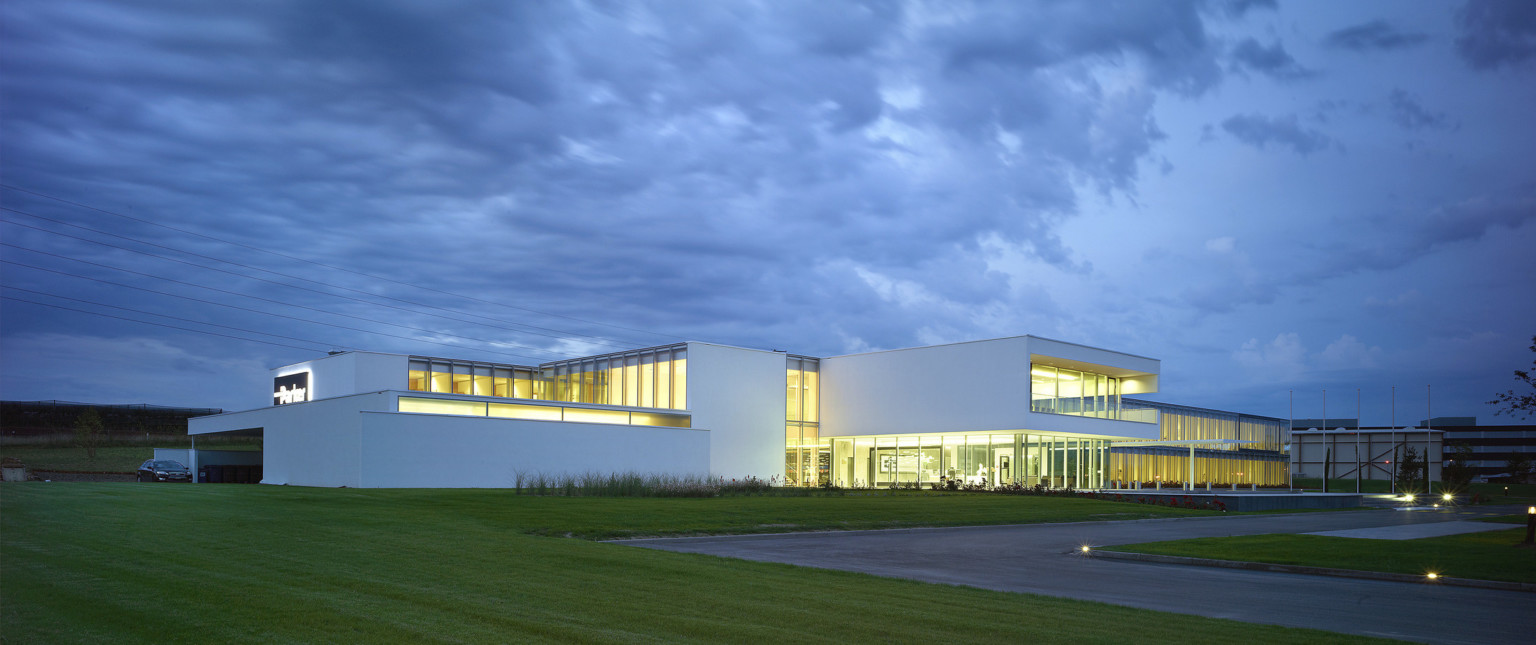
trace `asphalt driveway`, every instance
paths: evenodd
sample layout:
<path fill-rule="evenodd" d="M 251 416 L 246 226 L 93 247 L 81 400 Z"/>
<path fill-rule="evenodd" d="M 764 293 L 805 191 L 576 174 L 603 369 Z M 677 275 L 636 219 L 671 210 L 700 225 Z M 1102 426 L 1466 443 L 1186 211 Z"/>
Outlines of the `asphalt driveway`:
<path fill-rule="evenodd" d="M 1133 521 L 631 540 L 621 543 L 641 547 L 794 564 L 1014 592 L 1026 592 L 1213 617 L 1439 643 L 1527 643 L 1536 631 L 1536 593 L 1096 559 L 1079 553 L 1082 545 L 1100 546 L 1190 538 L 1272 533 L 1303 533 L 1468 520 L 1481 515 L 1510 514 L 1516 510 L 1482 507 L 1473 510 L 1371 511 L 1239 516 Z M 1512 550 L 1512 557 L 1536 557 L 1536 552 Z"/>

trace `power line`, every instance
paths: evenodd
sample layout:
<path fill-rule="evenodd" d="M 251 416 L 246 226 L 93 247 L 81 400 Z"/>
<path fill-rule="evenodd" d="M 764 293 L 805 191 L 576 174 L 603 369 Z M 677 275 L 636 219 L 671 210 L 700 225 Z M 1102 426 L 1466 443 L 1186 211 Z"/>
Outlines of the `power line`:
<path fill-rule="evenodd" d="M 0 187 L 122 218 L 187 234 L 287 259 L 400 285 L 515 310 L 652 335 L 675 340 L 690 340 L 683 337 L 570 316 L 531 309 L 409 283 L 385 277 L 294 256 L 216 237 L 131 216 L 46 194 L 1 183 Z"/>
<path fill-rule="evenodd" d="M 408 340 L 419 343 L 426 343 L 459 349 L 467 349 L 463 346 L 364 329 L 313 320 L 213 301 L 131 285 L 13 261 L 0 259 L 0 263 L 9 264 L 130 289 L 243 311 L 303 322 L 333 327 L 346 330 L 372 334 L 393 338 Z M 537 362 L 539 359 L 518 354 L 488 350 L 480 350 L 491 353 L 527 359 Z M 379 321 L 368 321 L 381 324 L 417 330 L 417 328 Z M 428 330 L 418 330 L 427 333 L 435 333 Z"/>
<path fill-rule="evenodd" d="M 159 323 L 128 318 L 45 303 L 38 302 L 10 296 L 0 295 L 0 299 L 15 301 L 92 315 L 186 331 L 250 342 L 254 342 L 308 351 L 315 351 L 314 349 L 274 342 L 235 336 Z"/>
<path fill-rule="evenodd" d="M 0 242 L 0 246 L 10 247 L 38 254 L 117 271 L 197 288 L 315 312 L 401 328 L 431 334 L 457 338 L 495 345 L 499 342 L 420 328 L 316 308 L 197 284 L 113 266 L 79 259 L 4 242 Z M 530 347 L 516 343 L 503 343 L 521 348 L 557 355 L 557 353 Z M 564 338 L 556 336 L 550 336 L 559 339 Z M 447 346 L 462 347 L 454 345 Z"/>
<path fill-rule="evenodd" d="M 244 274 L 175 258 L 54 231 L 18 222 L 8 219 L 2 219 L 5 223 L 23 227 L 54 235 L 147 256 L 179 263 L 186 265 L 277 285 L 282 287 L 310 292 L 329 297 L 340 298 L 370 305 L 389 308 L 414 314 L 423 314 L 463 323 L 481 325 L 519 333 L 527 333 L 548 336 L 563 339 L 569 336 L 584 336 L 604 344 L 627 349 L 636 344 L 632 341 L 627 344 L 615 342 L 611 339 L 583 334 L 573 334 L 559 330 L 518 323 L 508 323 L 561 334 L 557 336 L 485 323 L 426 312 L 418 312 L 410 309 L 382 303 L 378 303 L 354 297 L 330 293 L 310 288 Z M 312 282 L 323 285 L 369 295 L 374 295 L 364 291 L 324 283 L 230 262 L 216 258 L 208 258 L 213 260 L 247 268 Z M 402 300 L 386 296 L 375 296 L 427 308 L 451 311 L 436 306 Z M 49 219 L 6 207 L 0 209 L 45 219 Z M 158 245 L 108 233 L 104 234 L 154 246 Z M 474 314 L 467 314 L 489 320 L 498 320 Z M 208 257 L 175 249 L 170 249 L 202 257 Z"/>
<path fill-rule="evenodd" d="M 0 289 L 25 292 L 65 300 L 126 311 L 141 314 L 179 320 L 186 322 L 272 337 L 309 343 L 327 348 L 327 350 L 312 350 L 315 351 L 326 351 L 330 348 L 340 347 L 353 350 L 358 348 L 295 337 L 201 321 L 191 321 L 179 318 L 175 316 L 125 307 L 99 302 L 6 285 L 0 285 Z"/>

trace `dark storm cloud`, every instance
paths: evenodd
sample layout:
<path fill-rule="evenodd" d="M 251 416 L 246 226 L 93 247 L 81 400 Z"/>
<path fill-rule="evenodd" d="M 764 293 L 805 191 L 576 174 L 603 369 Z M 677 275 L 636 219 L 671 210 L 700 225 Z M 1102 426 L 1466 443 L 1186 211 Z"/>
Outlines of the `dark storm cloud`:
<path fill-rule="evenodd" d="M 1400 31 L 1389 22 L 1382 20 L 1376 20 L 1345 28 L 1332 32 L 1323 39 L 1324 45 L 1358 52 L 1377 50 L 1387 51 L 1412 47 L 1422 44 L 1428 40 L 1428 36 L 1420 33 L 1407 33 Z"/>
<path fill-rule="evenodd" d="M 1298 80 L 1314 76 L 1315 72 L 1302 66 L 1286 51 L 1281 43 L 1277 42 L 1267 46 L 1252 38 L 1247 38 L 1240 42 L 1233 48 L 1232 55 L 1239 69 L 1251 70 L 1284 81 Z"/>
<path fill-rule="evenodd" d="M 1449 127 L 1448 118 L 1443 112 L 1432 112 L 1423 107 L 1414 96 L 1401 89 L 1394 89 L 1389 96 L 1389 102 L 1394 122 L 1407 130 L 1438 129 L 1445 129 Z"/>
<path fill-rule="evenodd" d="M 1262 115 L 1247 114 L 1233 116 L 1223 121 L 1221 125 L 1223 129 L 1238 140 L 1258 148 L 1263 149 L 1272 144 L 1281 147 L 1288 148 L 1301 155 L 1307 155 L 1330 146 L 1333 141 L 1319 131 L 1308 129 L 1301 125 L 1295 115 L 1272 117 Z"/>
<path fill-rule="evenodd" d="M 814 353 L 969 335 L 985 312 L 1049 307 L 1035 295 L 1017 296 L 978 259 L 980 239 L 997 239 L 1067 272 L 1085 271 L 1056 230 L 1078 211 L 1080 185 L 1128 195 L 1161 131 L 1151 116 L 1157 91 L 1199 96 L 1220 82 L 1219 48 L 1204 30 L 1201 3 L 907 5 L 894 3 L 421 3 L 368 1 L 225 6 L 200 3 L 7 3 L 4 11 L 7 182 L 339 266 L 533 309 L 746 345 L 774 344 Z M 177 245 L 394 297 L 463 308 L 463 301 L 181 236 Z M 568 342 L 426 317 L 409 317 L 415 326 L 560 350 Z M 294 335 L 389 351 L 423 351 L 406 341 L 299 326 Z M 244 279 L 225 285 L 384 319 L 377 311 Z M 32 313 L 5 332 L 91 333 L 92 325 Z M 533 320 L 549 328 L 664 342 L 653 337 L 546 317 Z M 187 269 L 146 257 L 112 257 L 119 265 L 165 276 Z M 83 213 L 7 193 L 7 202 L 77 218 Z M 166 300 L 160 307 L 220 321 L 231 314 Z M 116 253 L 53 241 L 54 247 L 87 259 Z M 480 313 L 521 322 L 529 314 L 493 307 Z M 82 286 L 26 274 L 61 294 Z M 166 235 L 143 226 L 117 222 L 135 235 Z"/>
<path fill-rule="evenodd" d="M 1457 14 L 1457 26 L 1460 33 L 1456 40 L 1457 51 L 1466 62 L 1475 69 L 1489 70 L 1508 65 L 1517 67 L 1536 56 L 1536 3 L 1520 0 L 1469 0 Z"/>

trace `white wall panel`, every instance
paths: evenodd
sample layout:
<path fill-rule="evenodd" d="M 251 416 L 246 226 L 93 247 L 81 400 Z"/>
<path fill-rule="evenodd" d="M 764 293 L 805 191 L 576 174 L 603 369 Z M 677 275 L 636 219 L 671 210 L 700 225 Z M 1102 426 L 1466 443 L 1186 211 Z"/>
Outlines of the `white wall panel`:
<path fill-rule="evenodd" d="M 695 427 L 710 430 L 710 468 L 712 474 L 730 479 L 754 476 L 765 480 L 774 476 L 783 477 L 785 446 L 786 357 L 784 353 L 745 349 L 704 343 L 688 343 L 688 403 Z"/>
<path fill-rule="evenodd" d="M 1020 429 L 1029 408 L 1029 353 L 1025 337 L 1020 337 L 825 358 L 821 360 L 822 388 L 822 435 L 826 436 L 1004 430 Z"/>
<path fill-rule="evenodd" d="M 517 473 L 546 475 L 634 473 L 707 476 L 709 468 L 710 432 L 697 429 L 630 426 L 413 414 L 362 412 L 361 416 L 361 487 L 419 487 L 505 488 L 515 486 Z"/>

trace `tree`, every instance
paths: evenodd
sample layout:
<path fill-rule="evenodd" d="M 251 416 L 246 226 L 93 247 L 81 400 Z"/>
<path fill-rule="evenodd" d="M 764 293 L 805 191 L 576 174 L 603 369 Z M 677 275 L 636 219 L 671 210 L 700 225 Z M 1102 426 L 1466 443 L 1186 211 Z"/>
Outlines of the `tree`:
<path fill-rule="evenodd" d="M 1519 482 L 1524 482 L 1532 468 L 1532 463 L 1530 457 L 1516 454 L 1507 461 L 1507 467 L 1510 477 Z"/>
<path fill-rule="evenodd" d="M 1505 392 L 1496 394 L 1496 398 L 1486 403 L 1501 407 L 1494 414 L 1506 414 L 1522 418 L 1528 417 L 1536 413 L 1536 384 L 1533 380 L 1532 372 L 1536 370 L 1536 360 L 1533 360 L 1533 370 L 1515 370 L 1513 373 L 1517 381 L 1523 383 L 1523 387 L 1518 387 Z M 1536 352 L 1536 336 L 1532 336 L 1531 352 Z"/>
<path fill-rule="evenodd" d="M 1423 468 L 1423 463 L 1414 447 L 1408 446 L 1403 454 L 1397 470 L 1397 489 L 1403 493 L 1414 493 L 1417 489 L 1416 485 L 1419 471 Z"/>
<path fill-rule="evenodd" d="M 1442 470 L 1442 482 L 1450 487 L 1462 488 L 1470 484 L 1473 475 L 1470 464 L 1473 454 L 1470 447 L 1465 445 L 1455 446 L 1453 459 L 1447 461 Z"/>
<path fill-rule="evenodd" d="M 78 416 L 74 425 L 74 435 L 77 445 L 86 449 L 89 460 L 95 460 L 97 449 L 102 443 L 104 432 L 104 423 L 95 408 L 90 408 Z"/>

